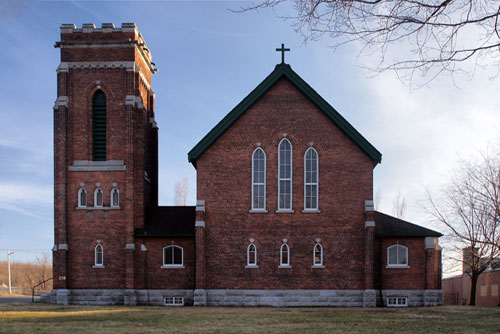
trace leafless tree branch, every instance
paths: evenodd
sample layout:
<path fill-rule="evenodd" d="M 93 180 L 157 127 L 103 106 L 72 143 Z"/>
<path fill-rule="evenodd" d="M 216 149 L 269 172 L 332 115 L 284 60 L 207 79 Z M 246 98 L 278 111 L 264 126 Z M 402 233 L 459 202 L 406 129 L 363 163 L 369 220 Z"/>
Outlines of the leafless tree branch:
<path fill-rule="evenodd" d="M 489 0 L 351 0 L 264 0 L 250 7 L 241 7 L 238 11 L 260 10 L 271 8 L 279 18 L 290 21 L 295 30 L 302 35 L 304 42 L 318 40 L 326 36 L 332 40 L 334 48 L 350 43 L 357 43 L 366 54 L 379 53 L 379 63 L 366 66 L 378 73 L 382 71 L 395 70 L 400 78 L 411 81 L 416 72 L 425 77 L 429 74 L 431 78 L 444 73 L 453 74 L 459 70 L 470 72 L 464 63 L 469 61 L 473 64 L 489 64 L 491 59 L 497 68 L 500 67 L 498 60 L 500 48 L 500 35 L 498 27 L 500 8 L 497 1 Z M 287 9 L 287 3 L 293 7 L 293 14 L 281 15 L 277 14 L 277 8 Z"/>

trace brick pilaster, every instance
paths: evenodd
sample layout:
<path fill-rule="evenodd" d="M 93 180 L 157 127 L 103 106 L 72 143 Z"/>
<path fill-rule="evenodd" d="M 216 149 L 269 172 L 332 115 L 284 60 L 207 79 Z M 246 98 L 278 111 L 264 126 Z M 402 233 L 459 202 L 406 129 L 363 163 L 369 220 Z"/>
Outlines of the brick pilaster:
<path fill-rule="evenodd" d="M 364 290 L 370 290 L 374 289 L 374 258 L 375 230 L 375 225 L 374 218 L 373 201 L 366 201 L 365 206 L 365 215 L 366 219 L 365 223 L 364 258 Z"/>
<path fill-rule="evenodd" d="M 58 95 L 54 108 L 54 223 L 55 227 L 54 232 L 54 263 L 53 268 L 54 288 L 59 289 L 67 289 L 68 264 L 68 258 L 67 253 L 68 249 L 67 226 L 67 173 L 68 151 L 68 97 L 64 96 Z M 66 72 L 58 74 L 58 92 L 67 91 L 60 86 L 65 86 L 67 74 Z"/>
<path fill-rule="evenodd" d="M 198 200 L 196 208 L 195 237 L 195 252 L 196 262 L 195 285 L 194 305 L 199 306 L 206 305 L 205 278 L 206 271 L 205 264 L 206 266 L 205 252 L 206 254 L 205 245 L 206 247 L 205 238 L 205 200 Z"/>

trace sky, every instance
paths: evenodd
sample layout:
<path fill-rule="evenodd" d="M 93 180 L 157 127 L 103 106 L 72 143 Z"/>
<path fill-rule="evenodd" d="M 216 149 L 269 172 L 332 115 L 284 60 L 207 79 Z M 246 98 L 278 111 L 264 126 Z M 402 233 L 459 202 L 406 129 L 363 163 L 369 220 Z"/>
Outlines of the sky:
<path fill-rule="evenodd" d="M 473 155 L 498 138 L 499 123 L 497 114 L 500 103 L 500 81 L 489 71 L 478 68 L 473 78 L 444 76 L 419 89 L 410 89 L 390 71 L 375 76 L 364 69 L 373 59 L 358 56 L 361 45 L 349 45 L 333 51 L 329 39 L 305 43 L 289 22 L 279 18 L 270 10 L 235 13 L 241 6 L 252 4 L 248 2 L 196 1 L 58 1 L 0 0 L 1 54 L 0 107 L 0 262 L 7 258 L 7 249 L 14 250 L 13 261 L 31 261 L 45 252 L 49 253 L 53 245 L 53 108 L 56 97 L 56 69 L 60 61 L 59 49 L 54 48 L 54 43 L 60 39 L 60 24 L 73 23 L 80 28 L 83 23 L 113 23 L 118 27 L 124 22 L 134 22 L 146 41 L 159 71 L 153 77 L 152 86 L 156 94 L 156 117 L 159 127 L 159 181 L 160 205 L 174 205 L 174 185 L 187 176 L 189 183 L 189 205 L 196 202 L 196 172 L 187 159 L 187 152 L 269 74 L 281 60 L 275 49 L 283 43 L 292 50 L 286 54 L 286 62 L 368 140 L 382 153 L 382 163 L 374 169 L 374 191 L 380 198 L 379 211 L 392 214 L 392 203 L 398 192 L 405 197 L 407 205 L 404 219 L 443 232 L 443 227 L 434 225 L 421 209 L 426 197 L 425 186 L 439 191 L 449 179 L 450 171 L 458 160 Z"/>

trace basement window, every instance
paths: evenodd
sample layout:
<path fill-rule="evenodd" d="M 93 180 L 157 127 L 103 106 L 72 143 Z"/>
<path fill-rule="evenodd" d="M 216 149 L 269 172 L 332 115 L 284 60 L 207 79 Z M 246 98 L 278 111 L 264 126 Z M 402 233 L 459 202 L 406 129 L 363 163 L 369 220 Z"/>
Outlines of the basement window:
<path fill-rule="evenodd" d="M 183 306 L 184 304 L 184 298 L 182 297 L 164 297 L 164 305 L 169 306 Z"/>
<path fill-rule="evenodd" d="M 387 300 L 387 306 L 390 307 L 404 307 L 408 306 L 407 303 L 407 297 L 388 297 Z"/>

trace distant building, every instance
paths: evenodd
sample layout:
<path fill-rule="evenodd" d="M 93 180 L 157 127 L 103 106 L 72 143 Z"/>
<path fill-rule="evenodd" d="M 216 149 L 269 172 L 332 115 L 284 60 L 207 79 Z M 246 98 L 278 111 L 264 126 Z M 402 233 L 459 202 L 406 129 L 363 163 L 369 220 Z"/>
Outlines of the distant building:
<path fill-rule="evenodd" d="M 158 207 L 158 136 L 151 79 L 156 70 L 146 43 L 134 24 L 123 24 L 120 29 L 106 23 L 100 28 L 85 23 L 81 29 L 69 24 L 61 26 L 61 40 L 55 44 L 61 49 L 61 63 L 58 69 L 58 95 L 54 110 L 55 203 L 54 290 L 50 298 L 59 304 L 194 305 L 350 306 L 429 306 L 442 304 L 441 277 L 441 250 L 438 243 L 439 233 L 375 211 L 373 205 L 373 169 L 381 160 L 381 154 L 287 64 L 283 61 L 188 153 L 189 160 L 197 170 L 197 207 Z"/>
<path fill-rule="evenodd" d="M 475 302 L 476 306 L 500 306 L 499 286 L 500 286 L 500 260 L 494 260 L 493 262 L 479 277 L 476 288 L 476 298 Z M 469 305 L 470 302 L 471 282 L 470 276 L 466 274 L 464 268 L 461 275 L 445 278 L 443 279 L 442 284 L 444 299 L 444 303 L 447 305 Z M 466 267 L 465 261 L 462 267 Z"/>

